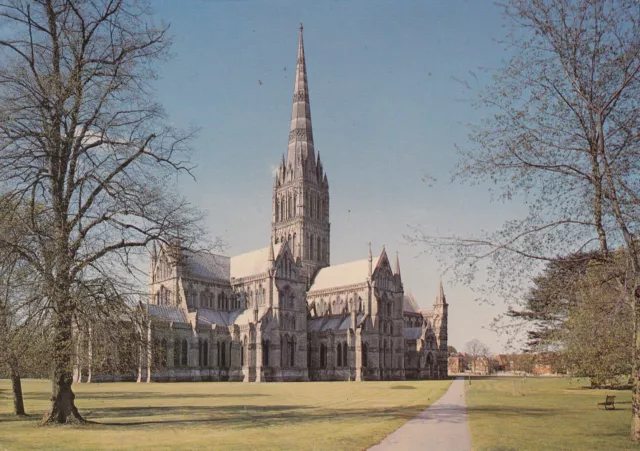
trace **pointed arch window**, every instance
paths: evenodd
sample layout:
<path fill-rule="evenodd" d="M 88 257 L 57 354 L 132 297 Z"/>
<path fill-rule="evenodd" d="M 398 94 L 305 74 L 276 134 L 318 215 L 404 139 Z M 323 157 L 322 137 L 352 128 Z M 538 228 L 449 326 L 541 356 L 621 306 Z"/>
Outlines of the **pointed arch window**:
<path fill-rule="evenodd" d="M 167 340 L 163 338 L 161 342 L 161 346 L 160 352 L 159 363 L 162 368 L 164 368 L 167 366 L 168 356 L 168 347 Z"/>
<path fill-rule="evenodd" d="M 175 339 L 174 344 L 174 359 L 173 363 L 176 367 L 180 365 L 181 360 L 180 356 L 181 346 L 181 342 L 179 339 Z"/>
<path fill-rule="evenodd" d="M 367 368 L 368 366 L 368 344 L 366 343 L 365 342 L 362 346 L 362 366 L 363 368 Z"/>
<path fill-rule="evenodd" d="M 321 368 L 325 368 L 326 366 L 326 346 L 323 342 L 320 347 L 320 366 Z"/>
<path fill-rule="evenodd" d="M 348 349 L 347 344 L 345 341 L 342 345 L 342 355 L 343 365 L 344 367 L 348 366 Z"/>
<path fill-rule="evenodd" d="M 242 343 L 241 350 L 241 366 L 244 366 L 245 362 L 245 354 L 247 350 L 247 337 L 245 336 Z"/>
<path fill-rule="evenodd" d="M 292 217 L 296 217 L 297 215 L 297 195 L 295 192 L 293 195 L 293 212 Z"/>
<path fill-rule="evenodd" d="M 296 338 L 294 335 L 292 338 L 291 336 L 290 347 L 290 365 L 291 367 L 295 367 L 295 356 L 296 342 Z"/>
<path fill-rule="evenodd" d="M 285 207 L 284 203 L 284 198 L 281 198 L 280 203 L 280 221 L 283 221 L 284 219 L 284 207 Z"/>
<path fill-rule="evenodd" d="M 263 340 L 262 343 L 262 363 L 263 367 L 265 367 L 269 366 L 269 353 L 270 341 L 268 340 Z"/>
<path fill-rule="evenodd" d="M 188 343 L 186 339 L 182 339 L 182 344 L 181 361 L 181 365 L 186 366 L 188 365 Z"/>
<path fill-rule="evenodd" d="M 337 367 L 342 367 L 342 346 L 339 342 L 337 345 Z"/>

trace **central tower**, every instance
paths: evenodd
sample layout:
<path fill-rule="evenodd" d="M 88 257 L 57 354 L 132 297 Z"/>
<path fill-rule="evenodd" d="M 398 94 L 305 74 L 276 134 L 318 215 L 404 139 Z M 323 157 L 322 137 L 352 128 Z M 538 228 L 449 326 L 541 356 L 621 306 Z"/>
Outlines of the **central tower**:
<path fill-rule="evenodd" d="M 303 39 L 303 28 L 301 23 L 294 89 L 292 113 L 286 157 L 283 156 L 274 181 L 273 198 L 272 243 L 288 242 L 294 257 L 301 262 L 310 282 L 319 268 L 330 265 L 329 185 L 319 155 L 315 155 Z"/>

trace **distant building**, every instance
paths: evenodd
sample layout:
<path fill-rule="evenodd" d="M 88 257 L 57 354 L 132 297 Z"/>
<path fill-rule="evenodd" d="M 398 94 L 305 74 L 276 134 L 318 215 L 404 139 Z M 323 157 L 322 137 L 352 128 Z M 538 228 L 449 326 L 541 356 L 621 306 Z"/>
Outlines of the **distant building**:
<path fill-rule="evenodd" d="M 464 373 L 468 368 L 468 363 L 466 358 L 464 354 L 458 353 L 457 355 L 449 356 L 448 359 L 448 370 L 449 374 L 457 374 Z"/>
<path fill-rule="evenodd" d="M 478 356 L 474 358 L 470 358 L 471 362 L 471 372 L 475 374 L 482 375 L 486 375 L 490 374 L 494 372 L 493 363 L 492 358 L 485 356 Z"/>

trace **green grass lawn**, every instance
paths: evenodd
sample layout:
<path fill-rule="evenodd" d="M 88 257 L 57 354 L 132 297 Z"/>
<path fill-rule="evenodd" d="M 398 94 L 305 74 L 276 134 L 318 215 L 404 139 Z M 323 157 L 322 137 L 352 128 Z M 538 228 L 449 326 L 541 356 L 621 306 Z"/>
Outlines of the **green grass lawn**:
<path fill-rule="evenodd" d="M 631 412 L 631 390 L 600 390 L 582 389 L 589 384 L 587 380 L 563 378 L 497 378 L 472 379 L 471 385 L 467 387 L 467 402 L 473 447 L 475 451 L 580 450 L 639 450 L 640 446 L 633 445 L 629 440 Z M 603 402 L 607 394 L 616 395 L 616 411 L 597 410 L 595 402 Z"/>
<path fill-rule="evenodd" d="M 82 413 L 96 424 L 42 428 L 37 425 L 48 406 L 49 381 L 28 380 L 23 382 L 26 409 L 30 415 L 27 419 L 17 419 L 10 414 L 12 407 L 11 387 L 9 381 L 0 379 L 0 451 L 26 450 L 116 450 L 135 449 L 172 450 L 176 449 L 345 450 L 363 449 L 378 442 L 441 396 L 451 381 L 288 383 L 251 384 L 233 383 L 163 383 L 141 384 L 130 383 L 74 384 L 77 405 Z"/>

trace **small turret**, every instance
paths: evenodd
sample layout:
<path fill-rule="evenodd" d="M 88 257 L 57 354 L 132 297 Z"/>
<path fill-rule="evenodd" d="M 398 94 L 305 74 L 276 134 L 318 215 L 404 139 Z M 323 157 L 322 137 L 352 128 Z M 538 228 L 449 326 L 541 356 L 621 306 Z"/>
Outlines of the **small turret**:
<path fill-rule="evenodd" d="M 401 272 L 400 270 L 399 257 L 398 253 L 396 250 L 396 255 L 394 273 L 394 278 L 396 282 L 397 288 L 398 290 L 403 291 L 402 284 Z"/>
<path fill-rule="evenodd" d="M 273 244 L 273 240 L 270 240 L 269 249 L 268 262 L 270 262 L 270 266 L 269 273 L 272 277 L 275 273 L 275 260 Z"/>
<path fill-rule="evenodd" d="M 438 295 L 436 299 L 436 305 L 447 305 L 446 298 L 443 287 L 442 279 L 440 276 L 439 286 L 439 290 Z"/>

